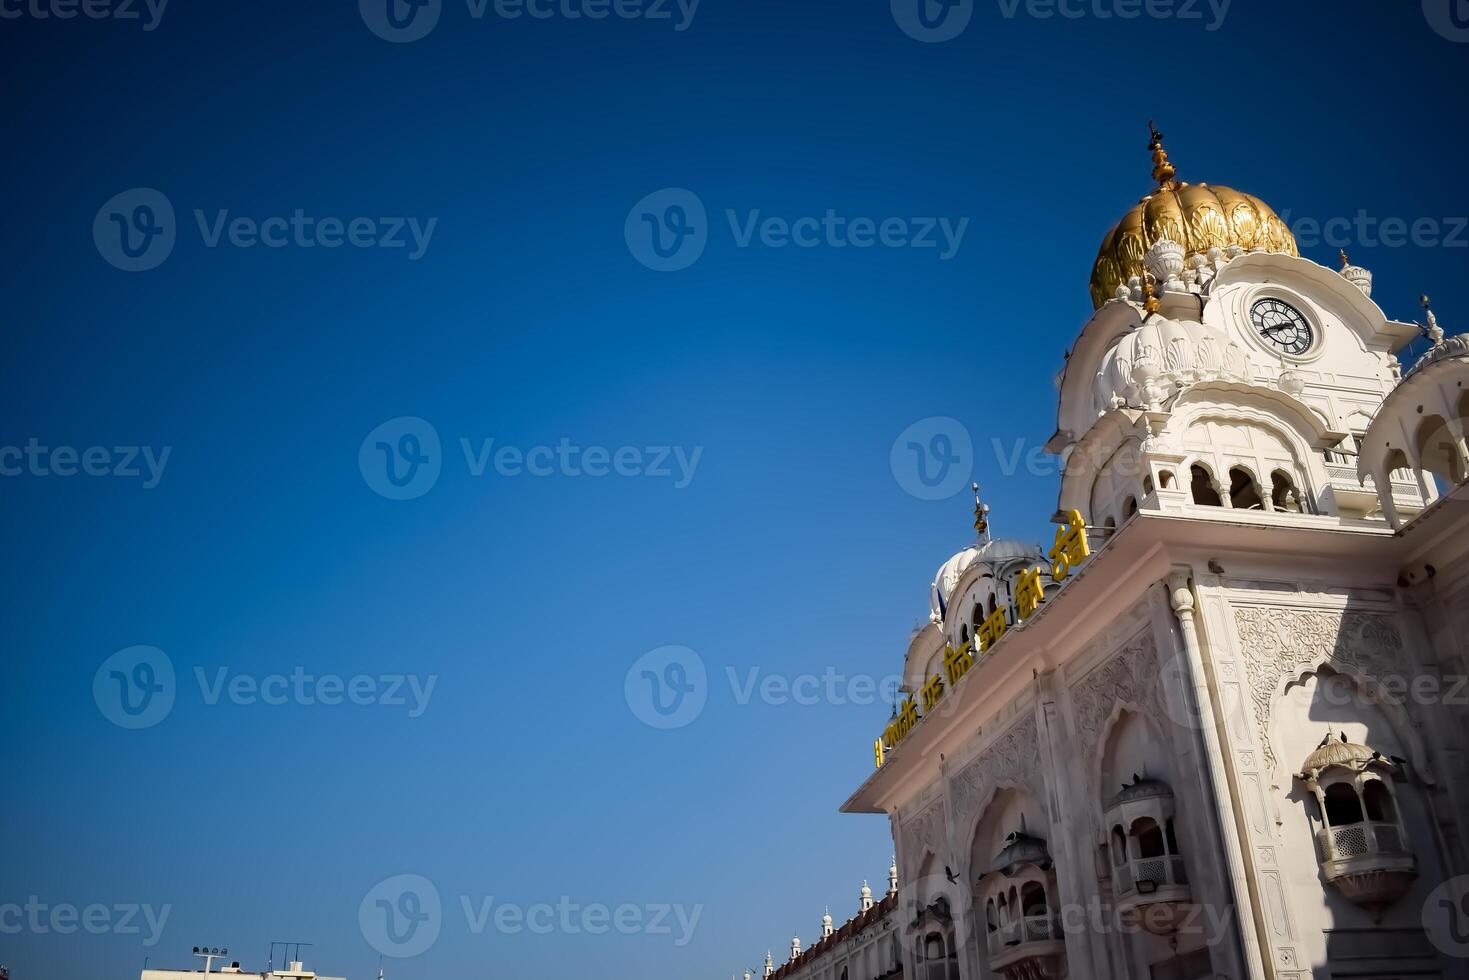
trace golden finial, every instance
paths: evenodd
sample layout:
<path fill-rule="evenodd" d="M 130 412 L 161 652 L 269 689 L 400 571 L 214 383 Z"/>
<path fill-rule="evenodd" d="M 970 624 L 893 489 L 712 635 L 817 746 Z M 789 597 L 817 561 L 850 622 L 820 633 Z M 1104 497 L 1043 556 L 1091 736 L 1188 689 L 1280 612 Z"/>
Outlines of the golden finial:
<path fill-rule="evenodd" d="M 1161 302 L 1157 296 L 1153 278 L 1150 274 L 1145 273 L 1143 277 L 1144 307 L 1146 314 L 1150 316 L 1158 313 L 1161 308 Z"/>
<path fill-rule="evenodd" d="M 974 527 L 981 541 L 989 541 L 989 528 L 988 519 L 989 507 L 981 501 L 979 484 L 976 482 L 971 485 L 975 496 L 974 516 L 975 515 Z"/>
<path fill-rule="evenodd" d="M 1350 266 L 1350 261 L 1348 253 L 1345 249 L 1340 249 L 1340 255 L 1343 271 Z"/>
<path fill-rule="evenodd" d="M 1157 128 L 1154 122 L 1150 119 L 1149 124 L 1151 135 L 1151 140 L 1149 146 L 1154 164 L 1153 176 L 1158 181 L 1160 190 L 1174 191 L 1177 186 L 1175 179 L 1177 175 L 1177 169 L 1170 161 L 1167 153 L 1163 145 L 1164 136 Z"/>

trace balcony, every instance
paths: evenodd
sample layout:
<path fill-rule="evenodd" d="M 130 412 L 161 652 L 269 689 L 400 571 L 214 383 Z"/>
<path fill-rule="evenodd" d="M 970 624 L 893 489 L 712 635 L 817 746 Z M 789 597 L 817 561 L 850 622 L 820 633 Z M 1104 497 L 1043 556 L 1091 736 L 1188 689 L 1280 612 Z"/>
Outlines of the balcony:
<path fill-rule="evenodd" d="M 1407 847 L 1402 828 L 1395 822 L 1364 821 L 1343 826 L 1321 828 L 1316 836 L 1324 878 L 1354 903 L 1370 909 L 1379 909 L 1390 905 L 1403 895 L 1417 876 L 1416 857 Z"/>
<path fill-rule="evenodd" d="M 1326 493 L 1336 501 L 1338 510 L 1344 513 L 1366 514 L 1377 508 L 1379 503 L 1372 477 L 1369 476 L 1365 484 L 1360 483 L 1355 463 L 1348 464 L 1327 462 L 1325 468 L 1328 478 Z M 1401 513 L 1415 513 L 1423 509 L 1424 505 L 1420 490 L 1411 472 L 1406 470 L 1398 470 L 1390 474 L 1393 500 Z"/>
<path fill-rule="evenodd" d="M 1128 924 L 1141 924 L 1147 931 L 1166 934 L 1174 930 L 1177 919 L 1192 899 L 1183 857 L 1172 855 L 1161 855 L 1154 857 L 1134 858 L 1113 869 L 1117 912 Z"/>
<path fill-rule="evenodd" d="M 1036 980 L 1064 976 L 1064 960 L 1065 948 L 1060 919 L 1048 911 L 1042 914 L 1021 917 L 1003 924 L 988 934 L 987 943 L 991 970 L 1009 977 Z"/>

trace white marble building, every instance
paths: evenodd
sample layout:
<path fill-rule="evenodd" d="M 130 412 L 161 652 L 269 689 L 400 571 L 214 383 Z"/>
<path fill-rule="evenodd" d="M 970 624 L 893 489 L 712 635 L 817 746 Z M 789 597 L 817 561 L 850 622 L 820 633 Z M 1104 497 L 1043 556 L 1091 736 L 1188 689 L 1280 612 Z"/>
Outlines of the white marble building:
<path fill-rule="evenodd" d="M 911 705 L 880 741 L 878 767 L 842 809 L 889 815 L 903 884 L 889 915 L 906 975 L 924 980 L 1217 980 L 1469 978 L 1469 866 L 1463 829 L 1469 809 L 1469 486 L 1469 338 L 1389 318 L 1372 299 L 1372 274 L 1345 261 L 1339 271 L 1298 256 L 1290 231 L 1263 201 L 1220 186 L 1182 183 L 1155 133 L 1155 189 L 1106 236 L 1091 281 L 1096 308 L 1069 351 L 1060 385 L 1057 431 L 1046 448 L 1064 458 L 1057 521 L 1085 527 L 1086 546 L 1052 551 L 989 538 L 981 511 L 979 539 L 943 565 L 932 589 L 931 623 L 913 637 L 903 669 Z M 1398 355 L 1425 334 L 1432 347 L 1405 370 Z M 874 968 L 821 978 L 875 980 Z"/>

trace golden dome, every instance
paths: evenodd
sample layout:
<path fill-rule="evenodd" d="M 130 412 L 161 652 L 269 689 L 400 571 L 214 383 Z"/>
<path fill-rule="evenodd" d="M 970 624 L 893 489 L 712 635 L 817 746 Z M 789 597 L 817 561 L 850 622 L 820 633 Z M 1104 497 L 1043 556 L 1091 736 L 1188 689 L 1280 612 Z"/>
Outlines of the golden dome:
<path fill-rule="evenodd" d="M 1299 256 L 1298 244 L 1290 230 L 1271 207 L 1254 196 L 1219 185 L 1175 183 L 1176 171 L 1162 147 L 1162 135 L 1154 129 L 1151 145 L 1159 187 L 1128 212 L 1104 238 L 1092 273 L 1091 292 L 1095 308 L 1116 297 L 1118 287 L 1143 274 L 1145 253 L 1159 240 L 1169 239 L 1184 247 L 1186 259 L 1214 248 L 1227 249 L 1234 245 L 1246 251 L 1259 250 Z"/>

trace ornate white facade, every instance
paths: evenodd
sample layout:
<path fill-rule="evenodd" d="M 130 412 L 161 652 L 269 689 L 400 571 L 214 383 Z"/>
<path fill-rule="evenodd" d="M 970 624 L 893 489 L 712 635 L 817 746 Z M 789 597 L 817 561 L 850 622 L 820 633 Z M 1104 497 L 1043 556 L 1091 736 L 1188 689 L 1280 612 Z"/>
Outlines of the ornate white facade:
<path fill-rule="evenodd" d="M 1091 554 L 1068 574 L 1030 547 L 982 539 L 943 565 L 932 588 L 931 623 L 913 637 L 903 671 L 909 694 L 943 692 L 887 749 L 879 767 L 842 809 L 889 815 L 903 884 L 891 915 L 905 974 L 925 980 L 1302 980 L 1469 976 L 1469 858 L 1463 833 L 1469 800 L 1469 450 L 1469 338 L 1388 318 L 1371 298 L 1372 274 L 1345 261 L 1339 271 L 1299 257 L 1288 232 L 1264 202 L 1225 188 L 1180 184 L 1155 133 L 1156 190 L 1107 235 L 1092 281 L 1097 308 L 1067 355 L 1055 434 L 1047 448 L 1065 459 L 1057 516 L 1080 512 Z M 999 610 L 1006 625 L 956 678 L 944 668 Z M 1040 565 L 1044 602 L 1027 616 L 1016 604 L 1017 577 Z M 1425 332 L 1433 347 L 1405 371 L 1398 355 Z"/>

